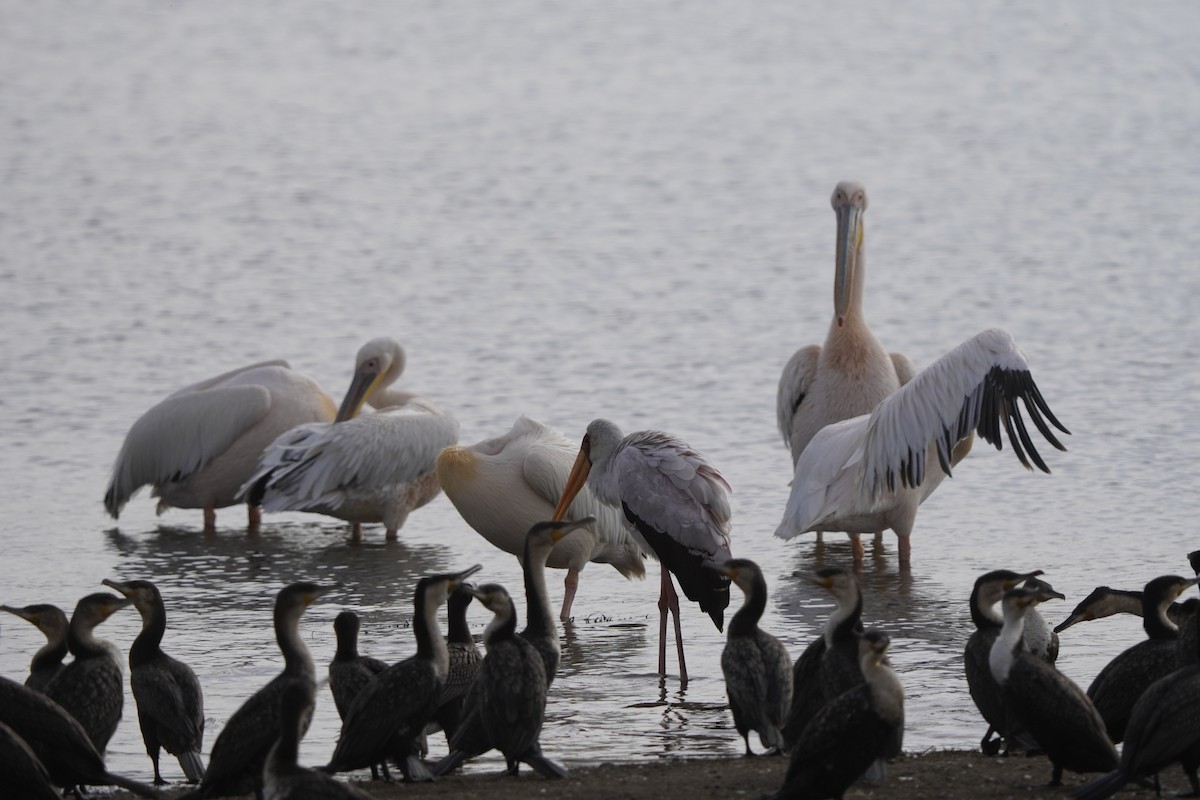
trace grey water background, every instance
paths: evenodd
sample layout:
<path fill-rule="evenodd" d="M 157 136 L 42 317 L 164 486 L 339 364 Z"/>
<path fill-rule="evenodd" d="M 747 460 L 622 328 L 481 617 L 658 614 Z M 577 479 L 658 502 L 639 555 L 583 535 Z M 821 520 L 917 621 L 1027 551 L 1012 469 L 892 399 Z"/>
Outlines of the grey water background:
<path fill-rule="evenodd" d="M 830 317 L 834 220 L 827 199 L 838 179 L 859 178 L 869 188 L 867 316 L 881 341 L 923 365 L 984 327 L 1003 326 L 1025 347 L 1044 395 L 1072 433 L 1066 454 L 1043 448 L 1054 474 L 1027 474 L 1010 454 L 979 446 L 918 515 L 911 574 L 898 573 L 892 534 L 864 567 L 865 620 L 893 633 L 893 660 L 907 691 L 907 748 L 974 747 L 983 731 L 960 673 L 971 581 L 989 568 L 1039 569 L 1069 600 L 1042 608 L 1056 622 L 1096 584 L 1137 589 L 1156 574 L 1187 573 L 1186 552 L 1197 547 L 1198 219 L 1200 6 L 1186 3 L 1028 3 L 442 2 L 337 4 L 306 0 L 76 3 L 3 1 L 0 24 L 0 602 L 72 604 L 107 578 L 152 578 L 169 603 L 165 649 L 197 670 L 207 694 L 206 754 L 231 712 L 281 668 L 269 621 L 273 593 L 297 578 L 339 585 L 304 616 L 301 630 L 321 668 L 333 654 L 332 618 L 345 607 L 363 614 L 362 651 L 391 660 L 411 654 L 411 587 L 420 574 L 483 563 L 481 577 L 519 587 L 517 563 L 470 531 L 444 497 L 414 514 L 393 545 L 374 527 L 363 546 L 349 546 L 340 522 L 297 514 L 269 516 L 259 536 L 246 537 L 242 508 L 222 511 L 216 536 L 202 536 L 199 511 L 155 512 L 145 492 L 114 523 L 101 506 L 108 471 L 130 423 L 180 385 L 262 358 L 286 358 L 340 397 L 360 343 L 393 334 L 409 351 L 402 388 L 423 392 L 460 419 L 464 443 L 498 435 L 524 412 L 576 437 L 598 415 L 629 429 L 664 428 L 703 450 L 734 487 L 733 552 L 764 564 L 771 592 L 764 624 L 797 655 L 822 625 L 830 603 L 792 572 L 850 561 L 846 537 L 773 539 L 791 481 L 790 459 L 775 428 L 774 394 L 781 367 L 796 347 L 823 340 Z M 724 638 L 693 605 L 683 610 L 691 684 L 655 678 L 657 568 L 641 583 L 594 564 L 584 574 L 542 740 L 546 752 L 571 764 L 739 754 L 718 664 Z M 1136 619 L 1108 619 L 1066 633 L 1059 666 L 1081 685 L 1141 634 Z M 21 680 L 41 635 L 16 617 L 0 620 L 0 673 Z M 113 770 L 149 777 L 131 697 L 108 753 Z M 338 733 L 337 715 L 325 690 L 300 757 L 323 764 Z M 110 618 L 99 633 L 126 650 L 140 624 L 132 609 Z M 552 603 L 561 597 L 561 573 L 550 573 Z"/>

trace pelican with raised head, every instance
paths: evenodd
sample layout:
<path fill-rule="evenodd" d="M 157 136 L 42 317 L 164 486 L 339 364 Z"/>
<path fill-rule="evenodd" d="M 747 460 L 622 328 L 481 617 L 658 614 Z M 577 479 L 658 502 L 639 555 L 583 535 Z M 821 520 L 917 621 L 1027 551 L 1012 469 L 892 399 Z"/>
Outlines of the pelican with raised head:
<path fill-rule="evenodd" d="M 659 431 L 637 431 L 626 436 L 609 420 L 596 419 L 590 422 L 553 518 L 561 521 L 585 482 L 603 504 L 622 509 L 645 551 L 654 553 L 661 565 L 659 675 L 666 675 L 665 654 L 667 614 L 673 614 L 681 682 L 687 682 L 678 600 L 671 576 L 676 575 L 686 596 L 708 613 L 719 630 L 723 630 L 724 612 L 729 603 L 729 578 L 704 566 L 708 562 L 724 563 L 732 557 L 730 549 L 731 511 L 728 498 L 729 484 L 704 456 L 679 439 Z"/>
<path fill-rule="evenodd" d="M 366 343 L 357 353 L 354 377 L 334 421 L 305 424 L 281 434 L 262 454 L 260 466 L 241 487 L 240 496 L 270 512 L 291 510 L 319 513 L 351 522 L 353 540 L 361 541 L 363 523 L 384 523 L 387 541 L 394 541 L 410 512 L 430 502 L 440 491 L 435 465 L 438 452 L 458 441 L 459 422 L 418 394 L 389 388 L 405 369 L 405 351 L 398 342 L 385 336 Z M 360 415 L 363 404 L 370 404 L 377 412 Z"/>
<path fill-rule="evenodd" d="M 297 425 L 333 420 L 336 410 L 335 402 L 314 380 L 291 369 L 286 361 L 276 359 L 240 368 L 178 390 L 144 413 L 131 427 L 113 467 L 110 483 L 103 502 L 112 517 L 116 519 L 127 502 L 142 486 L 152 485 L 160 514 L 170 507 L 204 509 L 204 529 L 215 530 L 217 509 L 237 504 L 240 487 L 254 472 L 263 449 L 279 436 Z M 259 507 L 251 505 L 248 511 L 251 530 L 259 525 Z"/>
<path fill-rule="evenodd" d="M 550 518 L 566 484 L 578 448 L 555 429 L 522 415 L 507 433 L 467 446 L 448 446 L 437 458 L 437 472 L 444 492 L 468 524 L 493 545 L 520 558 L 525 547 L 527 531 L 537 523 Z M 571 519 L 593 516 L 596 522 L 559 541 L 551 551 L 546 566 L 566 570 L 560 620 L 569 621 L 581 571 L 589 561 L 610 564 L 627 578 L 643 578 L 646 572 L 641 548 L 628 529 L 620 509 L 605 505 L 585 486 L 573 501 L 566 516 Z"/>
<path fill-rule="evenodd" d="M 1046 422 L 1069 434 L 1053 415 L 1032 378 L 1026 358 L 1010 335 L 998 328 L 983 331 L 950 351 L 880 403 L 871 413 L 826 426 L 815 435 L 797 461 L 791 492 L 776 536 L 786 539 L 811 531 L 867 533 L 890 529 L 899 537 L 898 555 L 902 566 L 910 564 L 911 535 L 918 507 L 951 471 L 955 448 L 974 431 L 1001 450 L 1004 430 L 1018 460 L 1027 469 L 1050 470 L 1036 450 L 1017 403 L 1020 399 L 1038 431 L 1054 447 L 1065 450 Z"/>

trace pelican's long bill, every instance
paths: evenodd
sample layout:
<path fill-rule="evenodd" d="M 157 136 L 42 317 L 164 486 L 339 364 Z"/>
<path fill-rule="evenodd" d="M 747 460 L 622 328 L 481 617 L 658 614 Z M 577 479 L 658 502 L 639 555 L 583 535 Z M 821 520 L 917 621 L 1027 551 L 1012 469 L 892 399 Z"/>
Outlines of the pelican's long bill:
<path fill-rule="evenodd" d="M 591 462 L 589 458 L 585 441 L 579 452 L 569 475 L 563 492 L 555 509 L 552 519 L 556 521 L 563 519 L 567 510 L 586 482 L 591 468 Z"/>
<path fill-rule="evenodd" d="M 837 231 L 835 265 L 835 285 L 834 308 L 839 328 L 842 324 L 853 297 L 853 282 L 856 278 L 855 272 L 857 256 L 863 233 L 863 209 L 850 202 L 846 202 L 836 207 Z"/>
<path fill-rule="evenodd" d="M 383 371 L 376 369 L 365 369 L 356 371 L 336 416 L 334 422 L 342 422 L 353 418 L 357 415 L 365 401 L 383 375 Z"/>

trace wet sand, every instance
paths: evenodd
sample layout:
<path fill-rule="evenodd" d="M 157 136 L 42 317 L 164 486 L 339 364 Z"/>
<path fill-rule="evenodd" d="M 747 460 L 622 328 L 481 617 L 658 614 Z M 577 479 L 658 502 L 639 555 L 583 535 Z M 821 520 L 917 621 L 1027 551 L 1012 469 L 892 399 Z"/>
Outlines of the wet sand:
<path fill-rule="evenodd" d="M 462 800 L 523 800 L 530 798 L 585 800 L 639 798 L 699 800 L 736 797 L 757 798 L 779 789 L 788 762 L 783 757 L 757 757 L 728 759 L 681 759 L 635 764 L 609 764 L 573 769 L 567 780 L 547 781 L 525 770 L 516 778 L 501 774 L 476 774 L 448 777 L 432 783 L 411 785 L 356 782 L 358 787 L 380 800 L 407 798 L 458 798 Z M 1046 788 L 1051 770 L 1048 760 L 1038 757 L 994 758 L 967 751 L 932 751 L 899 757 L 890 763 L 886 782 L 880 785 L 861 784 L 846 792 L 845 798 L 893 798 L 915 800 L 934 797 L 979 800 L 1036 800 L 1065 797 L 1092 777 L 1066 773 L 1063 787 Z M 1183 772 L 1173 768 L 1162 775 L 1164 797 L 1189 790 Z M 1152 790 L 1127 787 L 1118 797 L 1153 797 Z M 184 793 L 182 788 L 169 790 L 168 798 Z M 120 792 L 117 797 L 133 797 Z"/>

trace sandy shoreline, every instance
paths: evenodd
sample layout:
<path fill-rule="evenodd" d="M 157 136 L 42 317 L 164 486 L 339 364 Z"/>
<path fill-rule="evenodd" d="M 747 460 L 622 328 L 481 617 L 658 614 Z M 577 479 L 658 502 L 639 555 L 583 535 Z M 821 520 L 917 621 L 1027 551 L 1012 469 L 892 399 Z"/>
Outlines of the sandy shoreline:
<path fill-rule="evenodd" d="M 607 764 L 572 769 L 569 779 L 549 782 L 527 771 L 515 778 L 500 774 L 474 774 L 444 778 L 433 783 L 408 785 L 363 782 L 355 785 L 381 800 L 404 798 L 459 798 L 463 800 L 523 800 L 530 797 L 593 800 L 604 798 L 641 798 L 698 800 L 735 797 L 756 798 L 778 789 L 787 766 L 785 757 L 758 757 L 725 759 L 678 759 L 631 764 Z M 1039 800 L 1043 798 L 1062 798 L 1094 776 L 1064 775 L 1064 788 L 1044 788 L 1050 776 L 1050 763 L 1044 758 L 987 758 L 974 751 L 931 751 L 918 754 L 907 754 L 891 762 L 887 781 L 881 785 L 860 785 L 848 791 L 845 798 L 969 798 L 973 800 Z M 1186 779 L 1179 769 L 1162 774 L 1164 797 L 1189 789 Z M 1120 797 L 1153 797 L 1149 789 L 1125 789 Z M 165 796 L 173 797 L 183 793 L 186 787 L 170 788 Z M 133 797 L 120 792 L 115 797 Z"/>

